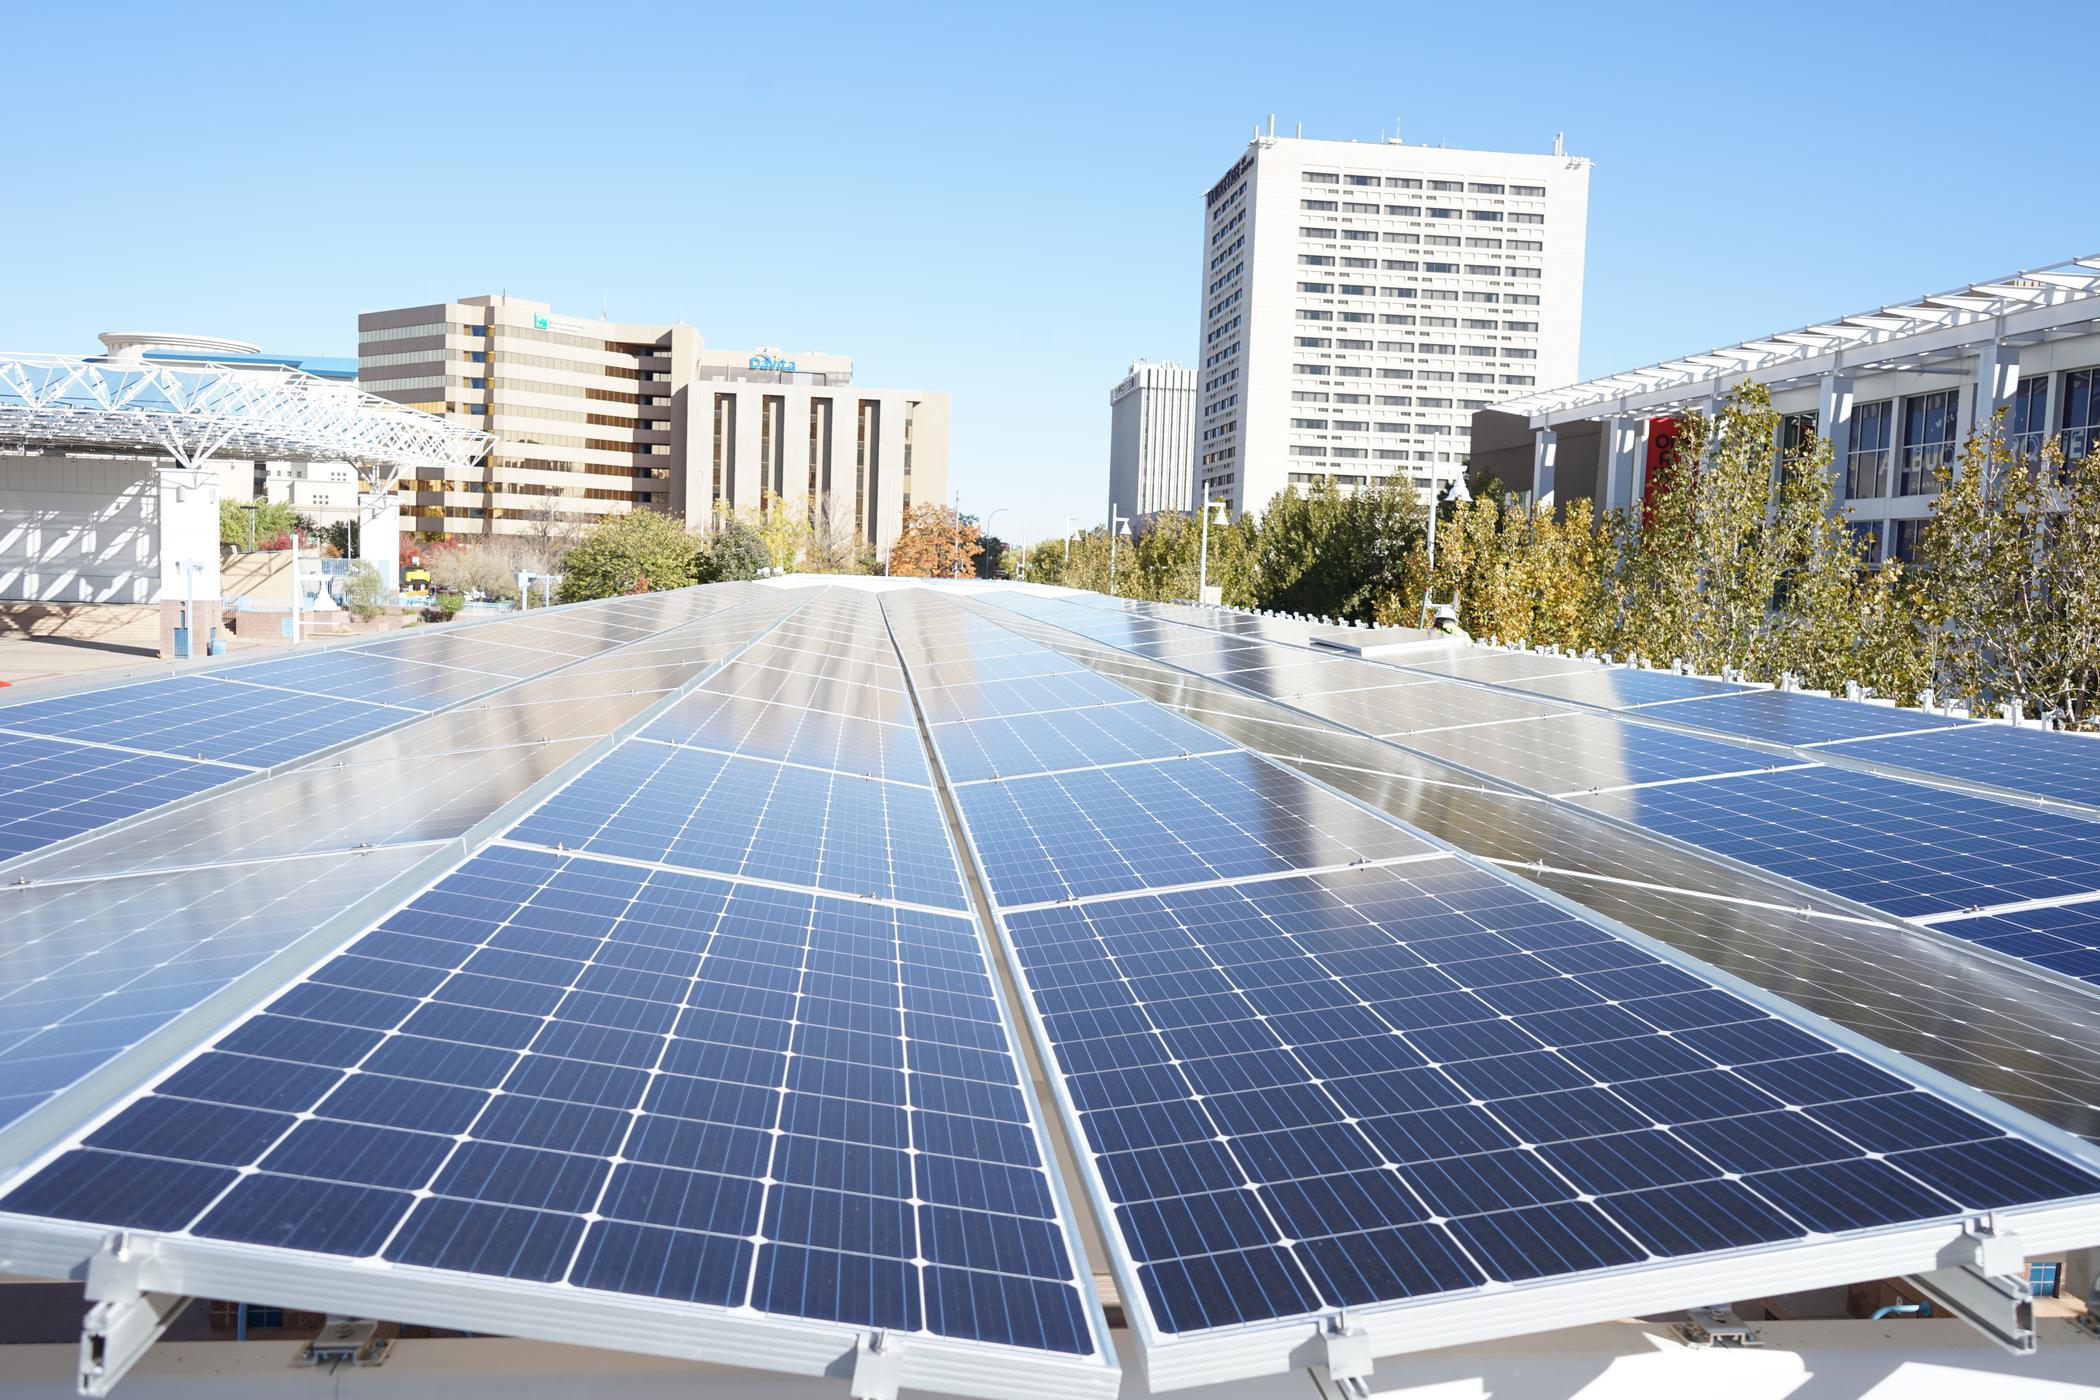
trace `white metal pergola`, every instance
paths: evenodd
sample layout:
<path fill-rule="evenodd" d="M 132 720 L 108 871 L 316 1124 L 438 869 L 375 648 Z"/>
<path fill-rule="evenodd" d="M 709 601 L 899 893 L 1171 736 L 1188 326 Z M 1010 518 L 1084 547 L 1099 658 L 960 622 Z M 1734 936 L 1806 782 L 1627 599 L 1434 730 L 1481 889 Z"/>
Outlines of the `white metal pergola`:
<path fill-rule="evenodd" d="M 1974 356 L 1981 346 L 2012 347 L 2083 332 L 2100 319 L 2100 253 L 1738 343 L 1574 384 L 1496 402 L 1494 410 L 1528 418 L 1533 428 L 1548 428 L 1573 421 L 1645 414 L 1703 402 L 1722 389 L 1747 380 L 1776 385 L 1842 372 L 1919 367 L 1939 360 Z"/>
<path fill-rule="evenodd" d="M 274 460 L 351 462 L 372 491 L 389 491 L 404 471 L 466 468 L 488 452 L 492 436 L 363 392 L 355 387 L 281 367 L 157 362 L 135 358 L 0 353 L 0 445 L 92 451 L 166 453 L 184 468 L 199 468 L 216 454 Z"/>

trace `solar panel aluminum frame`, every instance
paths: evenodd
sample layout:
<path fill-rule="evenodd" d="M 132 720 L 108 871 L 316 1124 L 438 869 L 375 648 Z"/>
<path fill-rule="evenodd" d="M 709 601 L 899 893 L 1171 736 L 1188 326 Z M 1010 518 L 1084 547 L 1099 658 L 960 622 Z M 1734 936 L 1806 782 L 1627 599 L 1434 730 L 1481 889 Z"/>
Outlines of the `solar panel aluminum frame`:
<path fill-rule="evenodd" d="M 165 1238 L 132 1231 L 127 1246 L 140 1262 L 140 1290 L 196 1297 L 263 1299 L 274 1305 L 353 1316 L 409 1319 L 429 1325 L 794 1374 L 850 1378 L 872 1329 L 628 1295 L 454 1273 L 419 1266 L 375 1263 L 218 1241 Z M 1085 1357 L 930 1336 L 889 1334 L 899 1384 L 913 1389 L 1025 1400 L 1114 1400 L 1122 1379 L 1112 1352 Z M 108 1247 L 112 1233 L 103 1227 L 0 1214 L 0 1272 L 46 1278 L 84 1278 L 89 1261 Z M 1083 1287 L 1101 1342 L 1107 1338 L 1091 1288 Z"/>
<path fill-rule="evenodd" d="M 793 610 L 767 624 L 750 639 L 573 755 L 571 759 L 456 836 L 427 844 L 431 853 L 321 924 L 294 938 L 279 952 L 175 1016 L 139 1042 L 123 1050 L 38 1107 L 0 1129 L 0 1180 L 5 1180 L 66 1141 L 170 1067 L 174 1060 L 201 1046 L 275 990 L 319 967 L 349 940 L 391 914 L 473 854 L 724 667 Z M 103 878 L 149 878 L 155 871 Z M 7 1272 L 6 1255 L 0 1252 L 0 1273 Z"/>
<path fill-rule="evenodd" d="M 1491 1340 L 1682 1307 L 1932 1271 L 1973 1222 L 1962 1220 L 1859 1232 L 1848 1237 L 1717 1251 L 1687 1260 L 1601 1268 L 1547 1283 L 1482 1285 L 1463 1294 L 1351 1307 L 1331 1313 L 1167 1335 L 1155 1326 L 1132 1252 L 1117 1234 L 1115 1209 L 1099 1173 L 1077 1163 L 1152 1390 L 1170 1390 L 1271 1374 L 1328 1363 L 1330 1338 L 1344 1328 L 1377 1358 Z M 1404 825 L 1370 805 L 1264 755 L 1257 756 L 1447 851 L 1452 857 L 1613 935 L 1885 1070 L 1930 1089 L 1984 1119 L 2090 1169 L 2100 1169 L 2100 1150 L 1923 1065 L 1436 837 Z M 2100 1195 L 2059 1205 L 1998 1211 L 1995 1228 L 2017 1232 L 2031 1254 L 2100 1243 Z M 1003 913 L 994 910 L 1002 949 L 1075 1157 L 1087 1141 L 1075 1101 L 1049 1047 L 1053 1045 Z"/>

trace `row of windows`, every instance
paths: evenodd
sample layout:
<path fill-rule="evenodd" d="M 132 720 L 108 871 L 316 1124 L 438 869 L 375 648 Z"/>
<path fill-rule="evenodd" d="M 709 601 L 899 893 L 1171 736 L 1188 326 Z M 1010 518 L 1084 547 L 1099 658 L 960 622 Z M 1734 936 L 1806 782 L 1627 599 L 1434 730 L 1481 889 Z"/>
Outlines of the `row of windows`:
<path fill-rule="evenodd" d="M 1325 185 L 1346 185 L 1357 188 L 1377 188 L 1424 189 L 1424 178 L 1408 177 L 1353 175 L 1344 176 L 1336 173 L 1304 171 L 1301 178 L 1307 183 Z M 1477 194 L 1500 195 L 1505 193 L 1505 186 L 1499 183 L 1479 182 L 1463 182 L 1446 179 L 1428 179 L 1425 188 L 1435 192 L 1463 192 Z M 1512 196 L 1538 198 L 1546 196 L 1545 186 L 1518 184 L 1508 186 L 1506 192 Z"/>
<path fill-rule="evenodd" d="M 1385 367 L 1378 367 L 1375 372 L 1375 378 L 1390 380 L 1411 380 L 1440 383 L 1464 382 L 1471 383 L 1499 383 L 1504 386 L 1531 387 L 1537 382 L 1534 375 L 1501 374 L 1497 375 L 1475 374 L 1458 375 L 1451 371 Z M 1365 366 L 1306 363 L 1295 363 L 1292 367 L 1293 374 L 1326 378 L 1351 378 L 1362 379 L 1374 377 L 1373 370 Z"/>
<path fill-rule="evenodd" d="M 438 322 L 382 329 L 359 329 L 358 340 L 360 344 L 415 338 L 441 337 L 447 334 L 468 334 L 468 329 L 463 324 Z"/>
<path fill-rule="evenodd" d="M 1293 346 L 1305 349 L 1330 349 L 1435 355 L 1463 355 L 1479 358 L 1495 358 L 1518 359 L 1537 359 L 1537 351 L 1531 348 L 1504 346 L 1459 345 L 1455 343 L 1423 341 L 1418 342 L 1381 341 L 1353 338 L 1298 335 L 1293 338 Z"/>

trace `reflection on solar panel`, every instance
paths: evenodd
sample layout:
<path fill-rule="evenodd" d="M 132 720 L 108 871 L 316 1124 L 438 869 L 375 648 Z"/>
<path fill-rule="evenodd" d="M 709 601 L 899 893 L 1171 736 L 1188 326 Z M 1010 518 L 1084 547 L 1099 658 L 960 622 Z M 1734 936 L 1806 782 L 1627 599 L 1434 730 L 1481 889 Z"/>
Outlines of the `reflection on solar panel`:
<path fill-rule="evenodd" d="M 1847 758 L 1973 783 L 1990 785 L 2029 796 L 2040 796 L 2100 808 L 2100 743 L 2089 738 L 2000 725 L 1969 725 L 1962 728 L 1845 745 L 1841 753 Z"/>
<path fill-rule="evenodd" d="M 1759 690 L 1678 703 L 1646 712 L 1657 720 L 1779 744 L 1806 746 L 1962 726 L 1965 722 L 1928 714 L 1798 692 Z"/>
<path fill-rule="evenodd" d="M 1006 919 L 1047 1039 L 1160 1330 L 1177 1333 L 1810 1238 L 2100 1190 L 2100 1180 L 1497 879 L 1443 860 L 1020 913 Z"/>
<path fill-rule="evenodd" d="M 1407 737 L 1402 741 L 1412 750 L 1451 761 L 1541 793 L 1570 794 L 1776 768 L 1785 763 L 1766 752 L 1594 714 L 1564 714 L 1517 722 L 1453 729 Z"/>
<path fill-rule="evenodd" d="M 0 859 L 18 855 L 184 797 L 239 776 L 243 769 L 0 733 Z"/>
<path fill-rule="evenodd" d="M 1239 750 L 1216 756 L 1144 763 L 960 787 L 956 794 L 973 841 L 985 856 L 993 896 L 1005 906 L 1423 854 L 1427 845 L 1346 802 Z"/>
<path fill-rule="evenodd" d="M 320 698 L 196 674 L 0 707 L 0 730 L 122 746 L 170 755 L 266 767 L 412 717 L 411 710 L 357 700 Z"/>
<path fill-rule="evenodd" d="M 946 844 L 939 808 L 930 789 L 644 741 L 626 743 L 515 827 L 518 841 L 960 910 L 968 905 Z"/>
<path fill-rule="evenodd" d="M 0 1200 L 0 1210 L 795 1317 L 880 1326 L 1084 1355 L 1096 1350 L 976 929 L 969 920 L 510 848 L 481 855 L 251 1017 Z"/>
<path fill-rule="evenodd" d="M 2100 892 L 2100 823 L 1846 770 L 1812 767 L 1576 799 L 1643 826 L 1903 918 L 2036 899 Z"/>
<path fill-rule="evenodd" d="M 1994 912 L 1973 917 L 1935 920 L 1932 924 L 1936 931 L 2100 987 L 2100 900 Z"/>
<path fill-rule="evenodd" d="M 1610 709 L 1669 704 L 1673 702 L 1741 693 L 1755 687 L 1653 670 L 1614 666 L 1606 669 L 1498 682 L 1510 688 L 1537 695 Z"/>
<path fill-rule="evenodd" d="M 1215 752 L 1226 747 L 1213 732 L 1148 704 L 1120 704 L 1091 708 L 948 722 L 943 736 L 952 781 L 963 783 L 1121 762 Z"/>

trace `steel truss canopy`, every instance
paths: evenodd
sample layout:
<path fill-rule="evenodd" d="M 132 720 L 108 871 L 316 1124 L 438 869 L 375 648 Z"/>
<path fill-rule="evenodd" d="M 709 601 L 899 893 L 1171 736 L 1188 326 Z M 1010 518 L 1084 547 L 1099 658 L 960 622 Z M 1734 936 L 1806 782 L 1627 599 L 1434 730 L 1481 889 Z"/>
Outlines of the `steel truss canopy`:
<path fill-rule="evenodd" d="M 1744 380 L 1777 385 L 1841 371 L 1912 368 L 1971 355 L 1979 345 L 2038 343 L 2100 320 L 2100 253 L 1802 327 L 1495 403 L 1496 411 L 1527 417 L 1533 428 L 1611 416 L 1643 414 L 1699 403 Z"/>
<path fill-rule="evenodd" d="M 493 443 L 492 436 L 337 383 L 286 368 L 150 361 L 121 353 L 108 357 L 0 353 L 0 444 L 107 452 L 163 451 L 188 468 L 221 454 L 260 459 L 352 462 L 376 487 L 421 468 L 462 469 L 479 459 Z"/>

